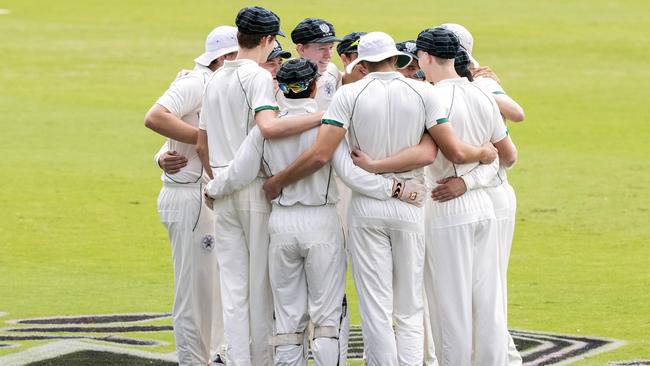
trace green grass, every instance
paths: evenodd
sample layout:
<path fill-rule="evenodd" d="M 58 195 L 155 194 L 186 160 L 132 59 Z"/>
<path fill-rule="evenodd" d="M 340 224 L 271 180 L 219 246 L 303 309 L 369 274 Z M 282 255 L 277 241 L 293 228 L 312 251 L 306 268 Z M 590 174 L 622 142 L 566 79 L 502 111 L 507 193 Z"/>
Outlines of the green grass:
<path fill-rule="evenodd" d="M 160 183 L 151 158 L 163 140 L 142 126 L 143 115 L 181 68 L 191 68 L 193 58 L 201 53 L 204 37 L 217 24 L 232 24 L 237 10 L 248 3 L 207 1 L 10 1 L 0 1 L 12 14 L 0 16 L 0 142 L 4 152 L 0 162 L 0 206 L 3 212 L 0 222 L 0 310 L 10 314 L 2 319 L 55 315 L 130 312 L 168 312 L 172 304 L 171 255 L 164 230 L 158 221 L 155 202 Z M 650 358 L 650 330 L 649 214 L 650 152 L 647 104 L 650 78 L 650 37 L 647 31 L 648 6 L 645 1 L 485 1 L 355 2 L 335 0 L 326 3 L 258 1 L 279 13 L 286 33 L 303 17 L 316 16 L 331 20 L 341 35 L 354 30 L 384 30 L 399 40 L 414 38 L 422 28 L 448 21 L 464 24 L 475 34 L 475 57 L 498 73 L 509 93 L 526 108 L 527 121 L 510 127 L 521 158 L 510 176 L 520 204 L 509 280 L 510 326 L 514 328 L 608 337 L 626 341 L 625 347 L 580 362 L 575 365 L 602 365 L 611 360 Z M 0 349 L 0 355 L 23 349 Z M 355 306 L 353 323 L 359 323 Z M 293 49 L 287 39 L 284 48 Z"/>

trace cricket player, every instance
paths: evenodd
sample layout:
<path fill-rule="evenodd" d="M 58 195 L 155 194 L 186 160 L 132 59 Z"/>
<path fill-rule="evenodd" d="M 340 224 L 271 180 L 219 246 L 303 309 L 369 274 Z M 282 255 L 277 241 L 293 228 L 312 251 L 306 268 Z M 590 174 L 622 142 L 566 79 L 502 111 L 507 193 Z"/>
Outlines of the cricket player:
<path fill-rule="evenodd" d="M 341 80 L 342 76 L 340 72 L 334 64 L 330 62 L 331 60 L 334 43 L 341 40 L 336 37 L 334 26 L 326 20 L 315 18 L 306 18 L 299 23 L 291 33 L 291 39 L 296 45 L 296 49 L 299 55 L 312 61 L 317 64 L 321 75 L 318 82 L 316 100 L 318 104 L 319 110 L 326 110 L 330 103 L 335 92 L 341 85 Z"/>
<path fill-rule="evenodd" d="M 407 40 L 396 44 L 397 49 L 403 52 L 407 53 L 412 56 L 412 62 L 404 68 L 399 71 L 407 78 L 416 79 L 420 79 L 415 75 L 420 69 L 418 62 L 418 59 L 416 51 L 416 44 L 415 40 Z"/>
<path fill-rule="evenodd" d="M 342 40 L 336 37 L 334 26 L 326 20 L 317 18 L 306 18 L 297 24 L 291 33 L 292 40 L 296 46 L 296 50 L 299 55 L 315 63 L 318 67 L 321 76 L 318 80 L 316 99 L 319 110 L 323 111 L 327 109 L 335 92 L 342 84 L 342 75 L 335 65 L 331 63 L 332 51 L 335 43 Z M 347 303 L 347 297 L 343 298 L 343 317 L 340 338 L 341 354 L 340 364 L 345 364 L 347 360 L 347 353 L 349 333 L 349 315 Z M 344 233 L 347 234 L 347 207 L 351 194 L 350 189 L 335 176 L 335 184 L 337 185 L 342 198 L 337 207 L 344 226 Z"/>
<path fill-rule="evenodd" d="M 422 365 L 422 275 L 424 255 L 423 213 L 418 208 L 395 200 L 381 201 L 353 193 L 348 220 L 350 235 L 350 258 L 361 311 L 364 341 L 369 365 Z M 358 48 L 359 57 L 347 67 L 348 73 L 362 61 L 370 73 L 360 81 L 341 87 L 324 117 L 316 142 L 288 167 L 268 180 L 263 186 L 268 197 L 275 198 L 280 194 L 281 189 L 314 172 L 328 162 L 349 129 L 350 143 L 376 159 L 392 155 L 407 147 L 417 145 L 421 140 L 432 111 L 437 108 L 431 85 L 406 79 L 395 70 L 395 65 L 406 66 L 412 58 L 398 51 L 391 37 L 381 32 L 373 32 L 361 37 Z M 450 127 L 442 124 L 431 131 L 445 143 L 445 148 L 451 146 L 461 161 L 493 160 L 496 155 L 489 147 L 477 148 L 456 144 Z M 423 174 L 421 168 L 403 172 L 384 175 L 389 177 L 421 179 Z M 432 162 L 435 156 L 435 145 L 431 143 L 427 161 L 424 165 Z"/>
<path fill-rule="evenodd" d="M 164 170 L 161 178 L 163 185 L 158 200 L 158 209 L 161 221 L 168 231 L 171 244 L 174 270 L 174 302 L 172 315 L 179 365 L 206 365 L 210 363 L 218 347 L 224 343 L 218 267 L 214 242 L 212 213 L 202 208 L 203 169 L 196 152 L 199 118 L 204 86 L 209 76 L 227 60 L 235 58 L 237 53 L 236 28 L 228 26 L 221 26 L 214 29 L 208 36 L 205 43 L 205 52 L 195 59 L 196 67 L 192 72 L 174 81 L 166 92 L 158 99 L 145 116 L 145 126 L 168 138 L 155 160 Z"/>
<path fill-rule="evenodd" d="M 275 46 L 275 35 L 281 35 L 279 16 L 267 9 L 255 6 L 241 9 L 236 18 L 239 51 L 236 61 L 224 61 L 224 66 L 213 74 L 206 86 L 201 112 L 197 150 L 205 169 L 211 176 L 228 167 L 240 145 L 256 124 L 265 138 L 279 138 L 302 132 L 319 124 L 322 113 L 297 117 L 277 118 L 278 107 L 274 95 L 272 75 L 258 65 L 265 62 Z M 261 189 L 263 180 L 261 176 L 243 189 L 228 197 L 215 203 L 215 242 L 220 268 L 224 324 L 227 347 L 227 363 L 232 366 L 245 365 L 268 365 L 272 363 L 272 348 L 267 344 L 272 332 L 272 297 L 268 274 L 268 250 L 269 236 L 267 227 L 270 207 Z"/>
<path fill-rule="evenodd" d="M 345 85 L 360 80 L 367 74 L 367 70 L 363 69 L 363 65 L 359 64 L 353 69 L 351 73 L 347 73 L 345 69 L 348 65 L 358 57 L 358 52 L 357 50 L 360 37 L 368 33 L 366 32 L 352 32 L 343 37 L 336 48 L 344 67 L 342 78 L 342 84 Z"/>
<path fill-rule="evenodd" d="M 397 187 L 406 188 L 410 192 L 402 192 L 401 199 L 414 204 L 421 204 L 425 186 L 410 181 L 399 182 L 369 173 L 353 165 L 347 145 L 342 140 L 334 154 L 331 165 L 327 164 L 308 177 L 284 188 L 281 196 L 274 200 L 269 225 L 271 236 L 269 259 L 270 275 L 274 297 L 276 334 L 270 341 L 276 348 L 275 365 L 307 365 L 306 352 L 303 343 L 308 319 L 314 323 L 312 351 L 316 365 L 337 365 L 339 361 L 338 339 L 345 282 L 346 257 L 341 226 L 334 206 L 339 198 L 337 186 L 332 184 L 333 170 L 357 191 L 380 200 L 385 200 L 396 194 Z M 256 178 L 261 167 L 269 176 L 284 169 L 316 141 L 318 129 L 314 128 L 300 134 L 281 139 L 265 140 L 256 126 L 242 144 L 230 166 L 218 174 L 206 187 L 206 194 L 219 199 L 247 185 Z M 285 95 L 287 106 L 283 117 L 312 113 L 318 108 L 315 99 L 318 72 L 315 63 L 305 59 L 295 59 L 284 63 L 277 75 L 278 82 Z M 417 188 L 417 193 L 409 188 Z"/>
<path fill-rule="evenodd" d="M 287 51 L 283 50 L 281 44 L 276 40 L 275 46 L 267 58 L 267 61 L 261 64 L 260 66 L 268 71 L 272 76 L 274 83 L 274 88 L 277 101 L 281 109 L 283 95 L 282 97 L 281 92 L 278 87 L 278 84 L 276 78 L 277 73 L 283 62 L 283 59 L 287 59 L 291 57 L 291 53 Z"/>
<path fill-rule="evenodd" d="M 432 192 L 432 196 L 435 200 L 444 201 L 460 196 L 468 190 L 479 188 L 485 188 L 493 203 L 498 227 L 500 262 L 500 272 L 503 297 L 504 315 L 507 325 L 507 271 L 514 233 L 516 206 L 516 197 L 512 186 L 508 183 L 506 166 L 501 165 L 498 169 L 496 176 L 489 171 L 485 172 L 486 167 L 476 169 L 464 177 L 447 179 L 440 181 L 440 185 Z M 484 91 L 492 95 L 496 101 L 501 114 L 504 118 L 518 122 L 524 120 L 524 112 L 520 105 L 507 95 L 495 77 L 478 76 L 474 79 L 471 73 L 472 66 L 477 66 L 478 62 L 471 56 L 473 45 L 473 38 L 470 32 L 464 27 L 458 24 L 449 23 L 442 25 L 457 36 L 463 49 L 455 61 L 455 67 L 459 75 L 465 75 Z M 522 364 L 522 359 L 508 331 L 508 366 L 518 366 Z"/>
<path fill-rule="evenodd" d="M 431 313 L 435 315 L 434 334 L 437 357 L 441 365 L 469 365 L 472 361 L 472 350 L 477 365 L 504 365 L 506 361 L 507 343 L 499 267 L 497 226 L 492 202 L 484 189 L 476 189 L 456 199 L 444 202 L 434 201 L 427 206 L 427 269 L 426 287 Z M 514 148 L 509 139 L 495 100 L 464 78 L 459 78 L 454 69 L 454 59 L 460 47 L 457 37 L 448 29 L 439 27 L 422 31 L 418 36 L 417 45 L 420 66 L 429 80 L 435 83 L 435 87 L 444 105 L 445 118 L 451 122 L 460 139 L 475 146 L 491 142 L 501 151 L 507 151 Z M 428 170 L 433 182 L 452 176 L 461 176 L 476 168 L 474 164 L 457 165 L 449 161 L 443 153 Z M 512 161 L 505 161 L 505 165 L 511 165 Z"/>

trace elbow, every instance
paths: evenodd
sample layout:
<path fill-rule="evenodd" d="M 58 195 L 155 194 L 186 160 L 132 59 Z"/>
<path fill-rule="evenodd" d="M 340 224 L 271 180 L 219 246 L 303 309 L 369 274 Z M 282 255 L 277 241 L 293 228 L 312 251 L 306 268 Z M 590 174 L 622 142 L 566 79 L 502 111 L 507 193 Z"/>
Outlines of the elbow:
<path fill-rule="evenodd" d="M 318 151 L 314 156 L 313 163 L 313 167 L 317 169 L 319 169 L 326 165 L 326 164 L 330 162 L 332 155 L 327 153 L 323 151 Z"/>
<path fill-rule="evenodd" d="M 522 122 L 525 118 L 525 114 L 523 109 L 519 108 L 513 112 L 511 116 L 510 119 L 512 122 Z"/>
<path fill-rule="evenodd" d="M 517 161 L 518 156 L 517 151 L 513 149 L 513 151 L 509 153 L 499 157 L 499 163 L 506 168 L 511 168 Z"/>
<path fill-rule="evenodd" d="M 205 156 L 208 154 L 208 150 L 206 145 L 199 143 L 197 143 L 196 147 L 196 151 L 199 157 L 200 156 Z"/>
<path fill-rule="evenodd" d="M 283 137 L 284 136 L 280 135 L 279 131 L 273 127 L 272 128 L 272 124 L 266 123 L 258 123 L 258 127 L 263 138 L 266 139 L 274 139 Z"/>
<path fill-rule="evenodd" d="M 437 154 L 437 153 L 436 149 L 432 149 L 434 150 L 428 152 L 424 154 L 422 154 L 422 160 L 421 162 L 423 166 L 427 166 L 433 164 L 434 160 L 435 161 Z"/>
<path fill-rule="evenodd" d="M 448 160 L 455 164 L 463 164 L 467 162 L 467 157 L 465 153 L 459 148 L 453 148 L 444 156 L 446 156 Z"/>
<path fill-rule="evenodd" d="M 144 122 L 145 127 L 150 129 L 155 130 L 156 125 L 153 116 L 149 113 L 148 113 L 145 115 Z"/>

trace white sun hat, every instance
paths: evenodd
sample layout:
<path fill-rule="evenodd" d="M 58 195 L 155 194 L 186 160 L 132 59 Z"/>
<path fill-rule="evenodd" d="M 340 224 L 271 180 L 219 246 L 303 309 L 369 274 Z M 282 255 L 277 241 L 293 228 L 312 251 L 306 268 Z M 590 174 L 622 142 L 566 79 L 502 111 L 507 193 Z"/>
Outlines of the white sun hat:
<path fill-rule="evenodd" d="M 453 23 L 445 23 L 440 26 L 451 31 L 458 39 L 462 48 L 468 53 L 471 64 L 475 68 L 479 67 L 479 63 L 472 57 L 474 40 L 472 35 L 467 28 L 459 24 Z"/>
<path fill-rule="evenodd" d="M 370 32 L 360 38 L 358 46 L 358 58 L 349 64 L 346 69 L 347 73 L 350 74 L 358 63 L 362 61 L 378 62 L 394 56 L 398 56 L 397 64 L 398 68 L 404 68 L 411 62 L 412 56 L 406 53 L 397 50 L 394 40 L 387 34 L 383 32 Z"/>
<path fill-rule="evenodd" d="M 212 30 L 207 37 L 205 43 L 205 52 L 194 60 L 196 63 L 208 67 L 212 61 L 221 56 L 234 52 L 238 50 L 237 32 L 237 28 L 232 26 L 219 26 Z"/>

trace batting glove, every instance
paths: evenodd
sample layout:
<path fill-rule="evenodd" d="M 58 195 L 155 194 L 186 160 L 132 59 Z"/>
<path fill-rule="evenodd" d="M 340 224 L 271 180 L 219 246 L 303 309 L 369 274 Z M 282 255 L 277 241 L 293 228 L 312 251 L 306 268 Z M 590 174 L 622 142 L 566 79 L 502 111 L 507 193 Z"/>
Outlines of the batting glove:
<path fill-rule="evenodd" d="M 415 179 L 399 180 L 393 179 L 392 197 L 416 206 L 418 207 L 422 207 L 426 198 L 426 192 L 428 191 L 425 185 L 419 181 Z"/>

